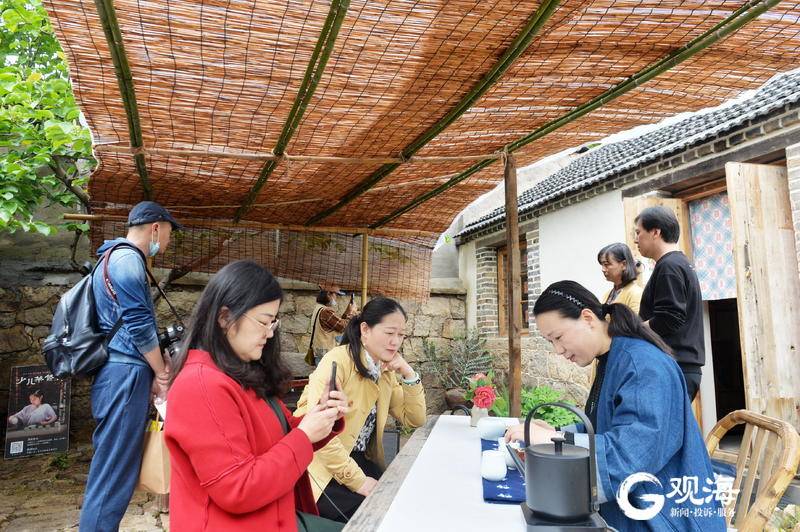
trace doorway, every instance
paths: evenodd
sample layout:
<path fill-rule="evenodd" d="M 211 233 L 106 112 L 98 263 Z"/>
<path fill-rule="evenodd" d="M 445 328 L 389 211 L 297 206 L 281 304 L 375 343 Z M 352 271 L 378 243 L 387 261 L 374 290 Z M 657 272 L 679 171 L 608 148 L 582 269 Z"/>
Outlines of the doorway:
<path fill-rule="evenodd" d="M 710 340 L 713 356 L 713 367 L 717 416 L 717 421 L 732 411 L 746 408 L 744 380 L 738 316 L 737 299 L 731 298 L 708 301 L 708 305 L 710 328 Z M 742 437 L 744 425 L 739 425 L 730 430 L 721 444 L 726 449 L 729 445 L 737 446 Z"/>

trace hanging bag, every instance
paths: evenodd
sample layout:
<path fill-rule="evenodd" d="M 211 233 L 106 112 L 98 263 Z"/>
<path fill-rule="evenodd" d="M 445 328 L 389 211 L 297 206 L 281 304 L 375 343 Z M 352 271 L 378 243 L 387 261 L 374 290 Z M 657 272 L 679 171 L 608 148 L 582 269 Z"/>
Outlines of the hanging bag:
<path fill-rule="evenodd" d="M 151 420 L 147 425 L 144 438 L 143 455 L 137 490 L 162 495 L 169 493 L 170 479 L 170 468 L 169 453 L 164 438 L 163 421 L 159 421 L 158 413 L 155 419 Z"/>

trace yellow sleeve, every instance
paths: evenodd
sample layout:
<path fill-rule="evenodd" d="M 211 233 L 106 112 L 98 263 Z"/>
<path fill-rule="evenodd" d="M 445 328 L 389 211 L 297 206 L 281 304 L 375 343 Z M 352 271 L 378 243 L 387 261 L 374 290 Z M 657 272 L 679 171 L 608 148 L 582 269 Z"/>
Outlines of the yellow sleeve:
<path fill-rule="evenodd" d="M 335 436 L 323 448 L 315 451 L 315 459 L 325 466 L 335 479 L 352 491 L 358 490 L 366 480 L 366 475 L 351 457 L 343 445 L 339 436 Z M 303 394 L 305 400 L 298 403 L 297 414 L 306 412 L 310 405 L 315 405 L 319 403 L 326 385 L 330 379 L 332 363 L 336 358 L 329 353 L 324 356 L 315 370 L 309 376 L 309 382 Z M 345 380 L 349 377 L 341 372 L 343 365 L 337 362 L 337 384 L 340 389 L 345 389 L 346 385 Z"/>
<path fill-rule="evenodd" d="M 423 385 L 420 383 L 413 385 L 404 385 L 396 380 L 392 390 L 389 408 L 389 413 L 404 426 L 412 428 L 416 428 L 425 424 L 426 420 L 426 403 Z"/>
<path fill-rule="evenodd" d="M 635 314 L 639 315 L 640 304 L 642 296 L 643 291 L 642 287 L 641 287 L 634 282 L 627 285 L 630 287 L 626 304 L 633 310 Z"/>

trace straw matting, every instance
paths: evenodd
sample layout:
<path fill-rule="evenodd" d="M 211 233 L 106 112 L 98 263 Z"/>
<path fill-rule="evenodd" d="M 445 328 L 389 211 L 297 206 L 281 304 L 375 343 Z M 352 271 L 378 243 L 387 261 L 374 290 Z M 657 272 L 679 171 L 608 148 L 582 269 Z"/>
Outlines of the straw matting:
<path fill-rule="evenodd" d="M 179 218 L 232 219 L 259 176 L 265 160 L 225 158 L 205 151 L 267 153 L 273 150 L 291 111 L 330 8 L 330 2 L 114 0 L 115 9 L 133 79 L 144 148 L 190 150 L 194 153 L 144 155 L 154 199 L 175 210 Z M 364 158 L 397 157 L 411 142 L 443 118 L 492 69 L 539 6 L 538 2 L 440 0 L 431 2 L 353 0 L 350 4 L 317 87 L 285 150 L 288 155 Z M 741 1 L 609 0 L 564 0 L 518 59 L 467 111 L 416 154 L 422 156 L 489 155 L 606 91 L 705 32 L 745 4 Z M 712 106 L 762 84 L 775 73 L 800 66 L 800 2 L 784 1 L 735 33 L 629 93 L 515 152 L 520 166 L 566 148 L 682 112 Z M 89 183 L 95 212 L 126 207 L 144 198 L 132 153 L 104 150 L 103 145 L 130 147 L 128 124 L 110 53 L 94 1 L 48 0 L 46 5 L 69 62 L 75 92 L 94 135 L 100 166 Z M 338 201 L 382 166 L 375 162 L 313 162 L 282 159 L 242 217 L 255 222 L 302 224 Z M 404 163 L 344 207 L 317 223 L 329 226 L 368 227 L 473 165 L 474 161 Z M 438 196 L 389 222 L 388 227 L 443 231 L 462 208 L 502 180 L 502 164 L 495 162 Z M 413 246 L 429 256 L 431 243 L 400 244 Z M 244 248 L 233 246 L 230 257 L 248 256 Z M 312 281 L 312 268 L 292 270 Z M 329 270 L 350 269 L 349 257 Z"/>

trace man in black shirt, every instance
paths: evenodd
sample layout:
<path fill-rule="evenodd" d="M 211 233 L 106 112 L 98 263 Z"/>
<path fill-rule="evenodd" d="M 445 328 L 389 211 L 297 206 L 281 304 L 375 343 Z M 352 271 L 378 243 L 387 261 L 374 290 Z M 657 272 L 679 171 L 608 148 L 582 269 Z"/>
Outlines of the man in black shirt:
<path fill-rule="evenodd" d="M 641 254 L 656 261 L 655 267 L 642 295 L 639 314 L 649 327 L 661 336 L 672 349 L 685 378 L 690 401 L 694 399 L 699 389 L 703 366 L 705 362 L 702 299 L 698 278 L 691 263 L 677 246 L 680 230 L 678 221 L 673 211 L 661 206 L 645 208 L 635 219 L 636 242 Z"/>

